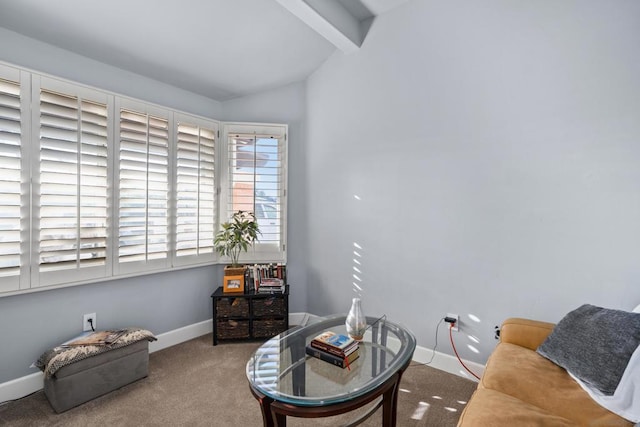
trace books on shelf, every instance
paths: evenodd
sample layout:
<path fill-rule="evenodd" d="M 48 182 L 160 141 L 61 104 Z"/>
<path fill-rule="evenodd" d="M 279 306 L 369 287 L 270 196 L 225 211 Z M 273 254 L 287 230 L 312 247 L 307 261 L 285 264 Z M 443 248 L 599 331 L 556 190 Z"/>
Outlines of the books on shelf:
<path fill-rule="evenodd" d="M 348 368 L 351 363 L 359 357 L 359 349 L 358 342 L 348 336 L 336 333 L 332 331 L 325 331 L 314 338 L 306 348 L 307 354 L 333 364 L 342 368 Z"/>
<path fill-rule="evenodd" d="M 245 279 L 249 289 L 256 292 L 267 293 L 283 293 L 285 290 L 287 271 L 286 273 L 286 264 L 278 263 L 272 263 L 270 264 L 256 264 L 248 267 Z"/>
<path fill-rule="evenodd" d="M 350 367 L 348 366 L 359 357 L 359 349 L 358 347 L 347 356 L 340 357 L 317 348 L 310 345 L 307 345 L 305 350 L 307 354 L 311 356 L 322 360 L 344 369 Z"/>

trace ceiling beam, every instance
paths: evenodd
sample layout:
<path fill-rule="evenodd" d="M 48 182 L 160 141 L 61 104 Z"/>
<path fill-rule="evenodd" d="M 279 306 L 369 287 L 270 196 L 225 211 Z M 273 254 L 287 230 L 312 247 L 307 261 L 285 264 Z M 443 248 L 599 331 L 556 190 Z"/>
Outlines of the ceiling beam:
<path fill-rule="evenodd" d="M 380 15 L 403 4 L 409 0 L 360 0 L 365 7 L 375 15 Z"/>
<path fill-rule="evenodd" d="M 353 16 L 336 0 L 276 0 L 281 5 L 345 53 L 350 53 L 358 50 L 362 44 L 363 36 L 361 29 L 360 22 Z"/>

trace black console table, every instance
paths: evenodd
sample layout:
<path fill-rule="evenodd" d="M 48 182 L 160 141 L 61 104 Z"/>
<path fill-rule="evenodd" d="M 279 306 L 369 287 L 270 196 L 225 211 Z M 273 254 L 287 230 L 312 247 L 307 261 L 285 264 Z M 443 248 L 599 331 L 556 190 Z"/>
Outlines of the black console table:
<path fill-rule="evenodd" d="M 283 293 L 262 293 L 253 291 L 246 293 L 224 293 L 221 286 L 211 295 L 213 306 L 213 345 L 217 345 L 219 340 L 244 340 L 269 338 L 289 329 L 288 308 L 289 286 L 287 285 Z"/>

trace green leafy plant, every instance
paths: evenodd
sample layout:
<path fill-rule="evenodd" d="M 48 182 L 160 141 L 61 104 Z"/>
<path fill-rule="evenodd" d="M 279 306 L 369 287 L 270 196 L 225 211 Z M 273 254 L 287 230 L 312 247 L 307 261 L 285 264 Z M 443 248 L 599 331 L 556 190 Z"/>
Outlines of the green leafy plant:
<path fill-rule="evenodd" d="M 258 238 L 258 234 L 261 234 L 259 227 L 254 214 L 250 212 L 240 210 L 232 215 L 230 221 L 221 224 L 222 229 L 215 235 L 214 246 L 217 252 L 222 255 L 230 257 L 232 267 L 237 267 L 240 265 L 238 261 L 241 250 L 247 252 L 249 246 L 253 244 Z"/>

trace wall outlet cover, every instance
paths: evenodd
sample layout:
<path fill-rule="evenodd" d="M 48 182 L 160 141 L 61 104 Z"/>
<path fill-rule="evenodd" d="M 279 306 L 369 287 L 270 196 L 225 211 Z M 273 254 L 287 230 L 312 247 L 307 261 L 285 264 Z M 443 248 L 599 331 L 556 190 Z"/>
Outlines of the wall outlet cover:
<path fill-rule="evenodd" d="M 456 321 L 452 329 L 454 331 L 459 331 L 459 325 L 460 321 L 459 316 L 458 314 L 454 314 L 448 313 L 447 312 L 446 317 L 455 318 L 456 320 Z"/>
<path fill-rule="evenodd" d="M 90 313 L 88 314 L 84 314 L 83 319 L 83 323 L 82 330 L 85 331 L 92 331 L 92 325 L 93 323 L 93 329 L 97 329 L 97 326 L 96 313 Z M 92 320 L 92 324 L 89 321 L 90 318 Z"/>

